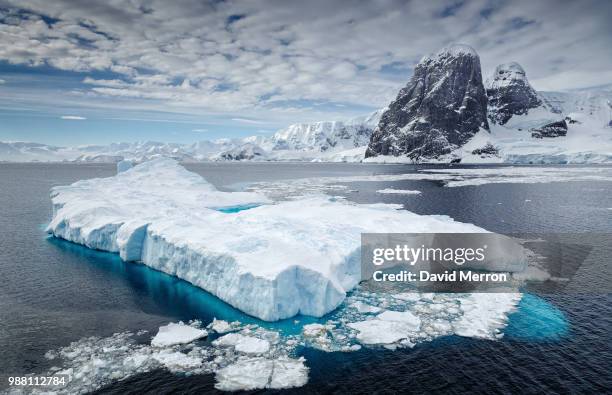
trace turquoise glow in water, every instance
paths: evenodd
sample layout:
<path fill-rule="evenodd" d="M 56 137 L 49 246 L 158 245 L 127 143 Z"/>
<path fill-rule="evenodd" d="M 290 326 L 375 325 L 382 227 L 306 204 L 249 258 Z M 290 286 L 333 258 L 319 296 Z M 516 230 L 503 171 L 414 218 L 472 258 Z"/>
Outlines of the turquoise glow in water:
<path fill-rule="evenodd" d="M 229 322 L 239 321 L 245 324 L 256 324 L 262 327 L 283 332 L 288 335 L 300 333 L 302 325 L 319 321 L 320 319 L 304 316 L 298 316 L 288 319 L 275 322 L 267 322 L 248 315 L 235 308 L 202 289 L 176 277 L 156 270 L 140 263 L 122 261 L 117 254 L 92 249 L 54 237 L 50 236 L 46 239 L 60 249 L 80 258 L 79 262 L 93 265 L 96 269 L 104 271 L 107 275 L 127 284 L 132 289 L 145 301 L 153 301 L 159 313 L 185 321 L 198 319 L 205 323 L 211 322 L 215 318 L 225 320 Z"/>
<path fill-rule="evenodd" d="M 204 290 L 188 282 L 136 262 L 123 262 L 117 254 L 95 250 L 50 236 L 47 240 L 59 248 L 81 258 L 81 262 L 86 262 L 106 272 L 111 276 L 127 282 L 129 286 L 148 300 L 153 300 L 157 307 L 162 313 L 183 320 L 199 319 L 206 323 L 214 318 L 230 321 L 239 321 L 246 324 L 256 324 L 262 327 L 283 332 L 288 335 L 299 333 L 305 324 L 317 322 L 325 322 L 334 312 L 320 318 L 299 316 L 275 322 L 266 322 L 246 314 L 228 304 Z M 558 340 L 568 333 L 568 323 L 563 313 L 554 306 L 541 298 L 530 294 L 525 294 L 516 311 L 509 316 L 509 323 L 504 332 L 508 338 L 535 341 Z"/>
<path fill-rule="evenodd" d="M 517 310 L 509 316 L 509 324 L 504 332 L 508 338 L 521 339 L 533 341 L 541 341 L 558 340 L 566 336 L 569 331 L 569 324 L 563 312 L 547 301 L 537 296 L 530 294 L 524 294 Z"/>
<path fill-rule="evenodd" d="M 235 213 L 246 210 L 254 208 L 260 206 L 259 204 L 244 204 L 246 205 L 241 205 L 226 207 L 218 208 L 215 210 L 225 213 Z"/>

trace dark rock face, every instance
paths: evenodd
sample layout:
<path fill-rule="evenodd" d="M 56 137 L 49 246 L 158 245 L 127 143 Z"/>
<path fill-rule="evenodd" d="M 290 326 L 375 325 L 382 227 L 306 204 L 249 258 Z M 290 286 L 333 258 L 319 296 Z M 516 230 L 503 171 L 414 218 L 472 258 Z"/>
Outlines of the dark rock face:
<path fill-rule="evenodd" d="M 474 149 L 472 152 L 473 155 L 479 155 L 484 157 L 489 156 L 497 156 L 499 153 L 499 149 L 494 146 L 490 143 L 487 143 L 486 145 L 480 148 Z"/>
<path fill-rule="evenodd" d="M 382 117 L 370 140 L 366 153 L 366 158 L 379 155 L 404 155 L 416 161 L 423 158 L 435 158 L 449 153 L 466 142 L 482 128 L 488 130 L 487 113 L 487 98 L 483 84 L 479 57 L 471 47 L 463 45 L 453 45 L 442 50 L 433 56 L 424 58 L 416 67 L 413 76 L 406 87 L 402 89 Z"/>
<path fill-rule="evenodd" d="M 246 160 L 252 160 L 258 158 L 262 158 L 265 156 L 265 152 L 259 146 L 252 144 L 248 143 L 241 146 L 228 151 L 223 152 L 219 154 L 219 158 L 225 160 L 231 160 L 235 161 Z"/>
<path fill-rule="evenodd" d="M 528 82 L 525 72 L 521 66 L 515 62 L 498 65 L 493 77 L 488 84 L 487 93 L 489 104 L 488 116 L 490 121 L 495 124 L 504 125 L 514 115 L 523 115 L 528 113 L 529 109 L 535 108 L 541 106 L 542 102 L 535 91 Z"/>
<path fill-rule="evenodd" d="M 542 138 L 546 137 L 550 138 L 554 137 L 565 136 L 567 133 L 567 124 L 565 120 L 561 120 L 547 124 L 537 128 L 531 129 L 532 133 L 532 137 L 537 138 Z"/>

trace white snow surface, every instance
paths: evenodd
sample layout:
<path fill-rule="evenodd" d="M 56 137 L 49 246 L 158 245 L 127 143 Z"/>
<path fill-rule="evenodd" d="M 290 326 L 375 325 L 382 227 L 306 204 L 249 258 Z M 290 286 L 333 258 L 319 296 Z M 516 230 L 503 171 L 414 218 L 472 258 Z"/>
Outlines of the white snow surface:
<path fill-rule="evenodd" d="M 417 190 L 404 190 L 389 188 L 384 188 L 386 189 L 377 190 L 377 193 L 384 194 L 411 194 L 415 195 L 417 194 L 421 194 L 421 192 Z"/>
<path fill-rule="evenodd" d="M 348 326 L 359 331 L 356 339 L 365 344 L 388 344 L 397 342 L 407 338 L 419 331 L 421 324 L 421 319 L 408 311 L 402 312 L 389 310 L 380 314 L 374 319 L 357 322 L 348 324 Z"/>
<path fill-rule="evenodd" d="M 238 352 L 249 354 L 262 354 L 268 352 L 270 348 L 270 343 L 266 340 L 244 335 L 239 333 L 229 333 L 212 342 L 216 346 L 220 346 L 224 347 L 231 346 Z"/>
<path fill-rule="evenodd" d="M 47 229 L 53 235 L 92 248 L 119 253 L 123 260 L 141 262 L 153 268 L 178 277 L 204 289 L 246 313 L 268 321 L 283 319 L 299 314 L 321 316 L 337 307 L 344 299 L 347 291 L 356 286 L 360 279 L 360 234 L 370 232 L 484 232 L 474 225 L 459 223 L 445 216 L 420 216 L 391 205 L 380 204 L 360 205 L 321 195 L 272 203 L 264 195 L 253 192 L 220 192 L 199 176 L 186 170 L 173 160 L 161 158 L 141 164 L 113 177 L 80 181 L 68 186 L 52 188 L 54 216 Z M 257 207 L 233 213 L 223 213 L 213 208 L 261 204 Z"/>
<path fill-rule="evenodd" d="M 214 387 L 220 390 L 231 391 L 261 389 L 265 388 L 276 389 L 298 387 L 304 386 L 308 379 L 308 369 L 304 364 L 304 358 L 298 360 L 287 358 L 281 358 L 273 360 L 260 357 L 248 358 L 250 357 L 244 357 L 239 359 L 233 364 L 219 370 L 216 374 L 217 383 Z"/>
<path fill-rule="evenodd" d="M 169 323 L 168 325 L 160 327 L 158 333 L 151 341 L 151 345 L 157 347 L 162 347 L 190 343 L 200 338 L 207 336 L 208 334 L 206 330 L 201 329 L 187 325 L 181 322 L 177 323 Z"/>

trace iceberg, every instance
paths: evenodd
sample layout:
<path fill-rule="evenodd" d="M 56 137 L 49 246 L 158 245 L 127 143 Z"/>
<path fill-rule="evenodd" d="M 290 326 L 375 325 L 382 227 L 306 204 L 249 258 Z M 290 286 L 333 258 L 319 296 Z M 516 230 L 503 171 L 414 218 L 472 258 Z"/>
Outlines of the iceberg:
<path fill-rule="evenodd" d="M 157 335 L 151 340 L 151 345 L 157 347 L 162 347 L 190 343 L 200 338 L 207 336 L 208 334 L 206 330 L 199 329 L 179 322 L 180 323 L 171 323 L 165 326 L 160 327 Z"/>
<path fill-rule="evenodd" d="M 242 311 L 266 321 L 273 321 L 301 314 L 319 317 L 333 310 L 343 302 L 347 292 L 356 286 L 360 279 L 360 234 L 371 232 L 399 233 L 440 232 L 485 232 L 481 227 L 457 222 L 446 216 L 421 216 L 389 204 L 357 204 L 324 195 L 309 196 L 274 202 L 259 192 L 221 192 L 200 176 L 185 169 L 172 159 L 159 158 L 122 171 L 113 177 L 83 180 L 68 186 L 54 187 L 51 192 L 54 215 L 46 231 L 57 237 L 95 249 L 118 253 L 124 261 L 139 261 L 152 268 L 185 280 L 209 292 Z M 241 210 L 226 210 L 232 207 L 249 207 Z"/>

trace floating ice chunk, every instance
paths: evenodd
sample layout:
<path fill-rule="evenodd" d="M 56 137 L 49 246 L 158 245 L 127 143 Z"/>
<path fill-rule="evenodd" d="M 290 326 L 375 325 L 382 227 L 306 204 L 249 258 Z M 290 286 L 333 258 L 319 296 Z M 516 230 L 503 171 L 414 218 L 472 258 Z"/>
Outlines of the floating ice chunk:
<path fill-rule="evenodd" d="M 241 358 L 235 363 L 227 366 L 217 371 L 215 376 L 217 381 L 215 388 L 226 391 L 251 390 L 265 388 L 267 387 L 273 372 L 273 361 L 265 358 Z"/>
<path fill-rule="evenodd" d="M 378 190 L 375 192 L 382 194 L 411 194 L 415 195 L 417 194 L 421 194 L 421 191 L 415 190 L 405 190 L 389 188 Z"/>
<path fill-rule="evenodd" d="M 235 329 L 234 326 L 226 321 L 222 320 L 217 320 L 215 317 L 210 325 L 210 329 L 220 334 L 226 333 L 231 331 Z"/>
<path fill-rule="evenodd" d="M 376 319 L 367 320 L 359 322 L 349 323 L 348 326 L 358 331 L 357 338 L 362 344 L 392 344 L 404 339 L 408 338 L 413 327 L 410 323 L 394 321 L 387 321 Z"/>
<path fill-rule="evenodd" d="M 514 311 L 522 296 L 520 293 L 475 293 L 469 294 L 465 297 L 460 299 L 461 308 L 463 315 L 456 321 L 452 323 L 455 333 L 461 336 L 468 337 L 494 339 L 503 336 L 500 330 L 506 326 L 508 313 Z"/>
<path fill-rule="evenodd" d="M 151 345 L 157 347 L 165 347 L 180 344 L 190 343 L 200 338 L 207 336 L 207 331 L 190 326 L 180 322 L 178 323 L 170 323 L 165 326 L 161 326 L 156 336 L 151 340 Z"/>
<path fill-rule="evenodd" d="M 239 333 L 229 333 L 212 342 L 214 346 L 232 346 L 238 352 L 249 354 L 262 354 L 268 352 L 270 348 L 270 343 L 266 340 L 244 335 Z"/>
<path fill-rule="evenodd" d="M 305 359 L 303 358 L 298 359 L 280 358 L 274 361 L 274 371 L 271 378 L 269 388 L 276 389 L 300 387 L 306 384 L 308 380 L 308 368 L 304 365 Z"/>
<path fill-rule="evenodd" d="M 316 323 L 312 324 L 308 324 L 303 326 L 302 333 L 305 339 L 309 345 L 320 350 L 328 352 L 333 350 L 332 347 L 332 340 L 329 335 L 335 326 L 329 323 L 325 325 Z"/>
<path fill-rule="evenodd" d="M 357 338 L 361 343 L 368 344 L 391 344 L 407 338 L 419 330 L 422 321 L 416 316 L 410 312 L 386 311 L 377 316 L 375 319 L 352 323 L 349 323 L 348 326 L 359 331 Z"/>
<path fill-rule="evenodd" d="M 377 316 L 377 319 L 385 321 L 390 321 L 406 323 L 411 331 L 417 331 L 421 324 L 421 320 L 416 316 L 410 312 L 389 311 L 385 311 Z"/>
<path fill-rule="evenodd" d="M 316 323 L 312 323 L 314 324 L 308 324 L 303 326 L 303 332 L 304 336 L 309 337 L 316 337 L 324 335 L 327 333 L 327 327 L 324 325 Z"/>
<path fill-rule="evenodd" d="M 227 391 L 250 390 L 268 388 L 276 389 L 298 387 L 303 386 L 308 381 L 308 369 L 304 364 L 304 359 L 297 360 L 286 358 L 280 358 L 275 360 L 258 357 L 254 358 L 243 357 L 233 364 L 227 366 L 217 371 L 216 376 L 217 383 L 214 388 Z"/>
<path fill-rule="evenodd" d="M 360 282 L 360 241 L 362 233 L 373 232 L 397 233 L 484 232 L 474 225 L 458 223 L 447 217 L 419 215 L 384 204 L 361 205 L 323 196 L 273 203 L 261 194 L 248 192 L 220 192 L 198 175 L 186 170 L 173 160 L 160 158 L 137 166 L 110 178 L 79 181 L 69 186 L 52 188 L 54 216 L 47 230 L 54 235 L 92 248 L 120 253 L 121 259 L 139 261 L 153 268 L 188 281 L 206 290 L 244 312 L 264 320 L 272 321 L 299 315 L 322 316 L 340 305 L 348 292 Z M 229 214 L 213 209 L 247 204 L 263 204 L 257 207 Z"/>
<path fill-rule="evenodd" d="M 166 350 L 162 350 L 152 354 L 152 358 L 156 360 L 169 370 L 174 372 L 195 369 L 201 367 L 202 363 L 202 360 L 198 358 L 190 356 L 181 352 L 175 351 Z"/>
<path fill-rule="evenodd" d="M 377 313 L 381 311 L 382 310 L 380 307 L 374 306 L 369 305 L 359 301 L 353 303 L 349 306 L 354 308 L 360 313 Z"/>

